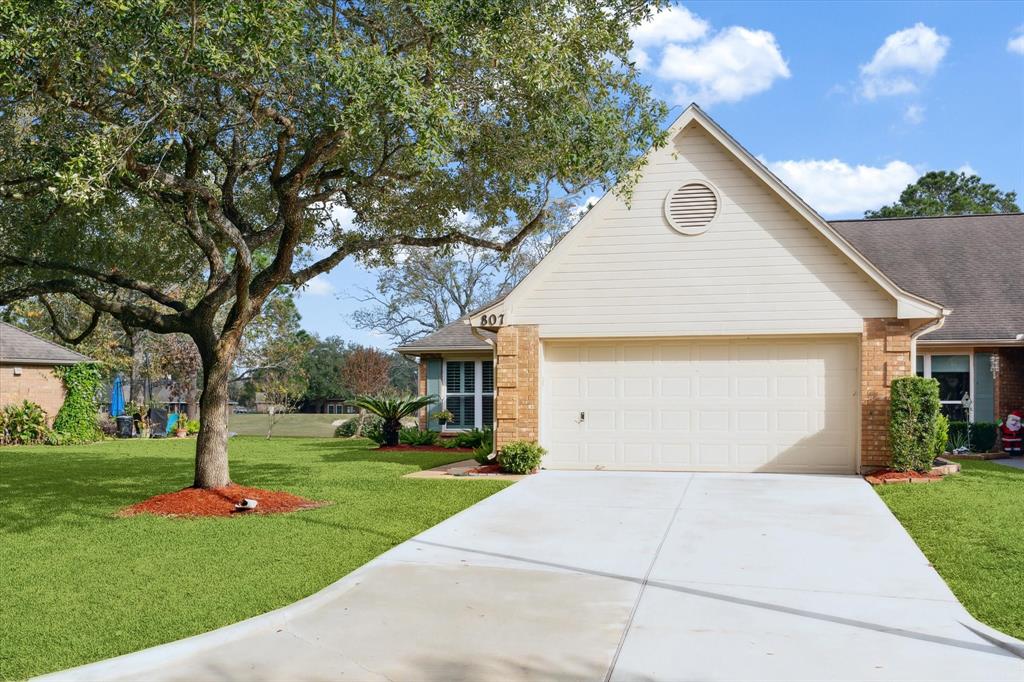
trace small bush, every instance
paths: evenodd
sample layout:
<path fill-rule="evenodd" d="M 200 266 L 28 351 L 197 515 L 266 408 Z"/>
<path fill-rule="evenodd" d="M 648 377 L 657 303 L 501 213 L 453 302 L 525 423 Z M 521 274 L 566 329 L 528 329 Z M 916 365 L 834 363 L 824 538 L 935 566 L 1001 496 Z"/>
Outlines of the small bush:
<path fill-rule="evenodd" d="M 115 437 L 117 434 L 117 427 L 116 420 L 107 415 L 103 415 L 97 418 L 97 427 L 104 437 Z"/>
<path fill-rule="evenodd" d="M 933 461 L 933 451 L 937 439 L 938 421 L 941 405 L 939 400 L 938 383 L 935 379 L 913 376 L 895 378 L 891 383 L 890 416 L 889 433 L 893 468 L 899 471 L 915 470 L 921 472 L 929 471 Z"/>
<path fill-rule="evenodd" d="M 483 431 L 484 437 L 480 445 L 474 448 L 474 458 L 479 464 L 483 465 L 495 463 L 496 459 L 492 458 L 493 452 L 493 430 L 487 429 Z"/>
<path fill-rule="evenodd" d="M 932 447 L 932 451 L 933 459 L 942 455 L 946 452 L 949 438 L 949 420 L 945 415 L 940 413 L 937 418 Z"/>
<path fill-rule="evenodd" d="M 474 429 L 458 433 L 452 440 L 454 444 L 450 447 L 470 448 L 474 449 L 481 446 L 488 437 L 489 430 Z"/>
<path fill-rule="evenodd" d="M 186 431 L 190 435 L 195 435 L 199 432 L 201 424 L 198 419 L 186 419 L 185 424 Z"/>
<path fill-rule="evenodd" d="M 340 438 L 350 438 L 355 436 L 359 420 L 358 416 L 354 416 L 348 419 L 335 428 L 334 435 Z M 382 419 L 372 416 L 365 416 L 362 436 L 375 440 L 368 431 L 371 430 L 371 424 L 377 424 L 376 429 L 378 430 L 382 429 Z"/>
<path fill-rule="evenodd" d="M 980 422 L 972 423 L 964 421 L 949 422 L 949 442 L 952 450 L 956 447 L 969 447 L 970 451 L 979 453 L 992 451 L 996 443 L 998 430 L 997 424 L 989 422 Z"/>
<path fill-rule="evenodd" d="M 379 445 L 385 444 L 384 420 L 379 418 L 374 417 L 365 419 L 362 433 L 363 437 L 367 438 Z"/>
<path fill-rule="evenodd" d="M 427 446 L 434 445 L 437 439 L 437 433 L 432 431 L 423 430 L 413 427 L 400 429 L 399 442 L 402 444 L 417 446 Z"/>
<path fill-rule="evenodd" d="M 50 431 L 46 421 L 46 414 L 39 405 L 25 399 L 21 404 L 11 404 L 4 407 L 0 411 L 0 444 L 28 444 L 45 442 L 47 435 Z"/>
<path fill-rule="evenodd" d="M 528 474 L 539 468 L 542 457 L 546 452 L 538 443 L 530 441 L 521 440 L 511 442 L 505 445 L 498 454 L 498 461 L 503 471 L 513 474 Z"/>

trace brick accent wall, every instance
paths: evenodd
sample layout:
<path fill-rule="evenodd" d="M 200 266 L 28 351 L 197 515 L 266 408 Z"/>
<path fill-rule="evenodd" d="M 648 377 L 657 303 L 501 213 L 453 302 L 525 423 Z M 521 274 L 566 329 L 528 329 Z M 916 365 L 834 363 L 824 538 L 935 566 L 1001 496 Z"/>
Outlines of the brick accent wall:
<path fill-rule="evenodd" d="M 47 415 L 48 421 L 52 424 L 65 399 L 65 393 L 62 381 L 54 375 L 50 366 L 29 366 L 21 365 L 21 375 L 14 375 L 14 365 L 0 365 L 0 406 L 21 402 L 27 400 L 38 403 Z"/>
<path fill-rule="evenodd" d="M 512 326 L 500 328 L 497 337 L 495 360 L 495 447 L 499 449 L 508 442 L 521 439 L 537 440 L 539 435 L 539 339 L 537 326 Z"/>
<path fill-rule="evenodd" d="M 865 318 L 861 344 L 861 469 L 866 470 L 888 466 L 891 460 L 888 438 L 890 385 L 893 378 L 913 374 L 914 368 L 910 355 L 910 335 L 918 325 L 911 326 L 912 321 L 887 318 Z"/>
<path fill-rule="evenodd" d="M 424 358 L 420 358 L 418 365 L 418 395 L 422 396 L 427 394 L 427 366 Z M 418 428 L 422 430 L 427 430 L 427 408 L 419 410 L 417 418 Z"/>
<path fill-rule="evenodd" d="M 998 373 L 995 390 L 996 419 L 1004 419 L 1011 411 L 1024 409 L 1024 348 L 1001 348 L 998 352 Z"/>

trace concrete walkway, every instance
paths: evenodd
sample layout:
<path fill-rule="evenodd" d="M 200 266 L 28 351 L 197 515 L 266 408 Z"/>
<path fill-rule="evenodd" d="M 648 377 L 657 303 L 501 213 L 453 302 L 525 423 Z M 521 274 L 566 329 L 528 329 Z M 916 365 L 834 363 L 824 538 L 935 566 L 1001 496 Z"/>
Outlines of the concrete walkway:
<path fill-rule="evenodd" d="M 893 516 L 866 483 L 854 477 L 770 475 L 585 473 L 545 472 L 517 484 L 399 546 L 320 593 L 284 609 L 201 636 L 50 676 L 51 680 L 554 680 L 1024 680 L 1024 660 L 1010 651 L 1018 643 L 979 626 L 966 613 Z"/>
<path fill-rule="evenodd" d="M 1018 457 L 1009 457 L 991 460 L 996 463 L 1015 468 L 1024 469 L 1024 457 L 1016 456 Z"/>

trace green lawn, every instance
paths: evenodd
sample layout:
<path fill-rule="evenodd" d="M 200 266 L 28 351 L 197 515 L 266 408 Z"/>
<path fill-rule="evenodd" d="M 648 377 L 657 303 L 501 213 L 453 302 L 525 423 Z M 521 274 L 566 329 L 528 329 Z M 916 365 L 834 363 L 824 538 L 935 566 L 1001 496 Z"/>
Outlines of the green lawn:
<path fill-rule="evenodd" d="M 333 437 L 335 427 L 332 423 L 339 420 L 346 420 L 355 415 L 319 414 L 290 413 L 275 416 L 276 421 L 273 428 L 273 436 L 290 437 Z M 266 436 L 270 416 L 263 414 L 247 413 L 249 414 L 229 414 L 229 430 L 243 436 Z"/>
<path fill-rule="evenodd" d="M 115 518 L 118 509 L 156 494 L 190 485 L 194 440 L 114 441 L 87 446 L 0 448 L 0 678 L 18 679 L 114 656 L 202 632 L 280 607 L 317 591 L 391 547 L 508 485 L 498 481 L 455 481 L 400 478 L 403 474 L 464 458 L 462 452 L 375 453 L 368 441 L 286 438 L 234 438 L 230 448 L 233 480 L 246 485 L 282 490 L 334 503 L 327 507 L 284 515 L 201 519 L 175 519 L 146 516 Z"/>
<path fill-rule="evenodd" d="M 984 461 L 961 461 L 962 473 L 948 477 L 940 483 L 881 486 L 875 488 L 970 613 L 983 622 L 1015 637 L 1024 638 L 1024 471 Z"/>

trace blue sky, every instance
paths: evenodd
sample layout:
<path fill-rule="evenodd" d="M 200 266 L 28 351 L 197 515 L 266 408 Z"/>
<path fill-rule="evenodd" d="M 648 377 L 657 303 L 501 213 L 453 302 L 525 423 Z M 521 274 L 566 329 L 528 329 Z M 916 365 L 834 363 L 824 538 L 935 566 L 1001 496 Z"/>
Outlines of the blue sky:
<path fill-rule="evenodd" d="M 826 217 L 858 217 L 866 210 L 894 200 L 905 185 L 927 170 L 970 169 L 1004 190 L 1024 191 L 1024 2 L 916 3 L 689 2 L 662 13 L 635 33 L 635 59 L 657 94 L 673 106 L 672 119 L 693 100 Z M 362 304 L 352 299 L 361 287 L 373 288 L 375 276 L 350 263 L 318 278 L 297 300 L 304 327 L 323 336 L 335 334 L 359 343 L 389 347 L 388 339 L 351 327 L 350 315 Z"/>

